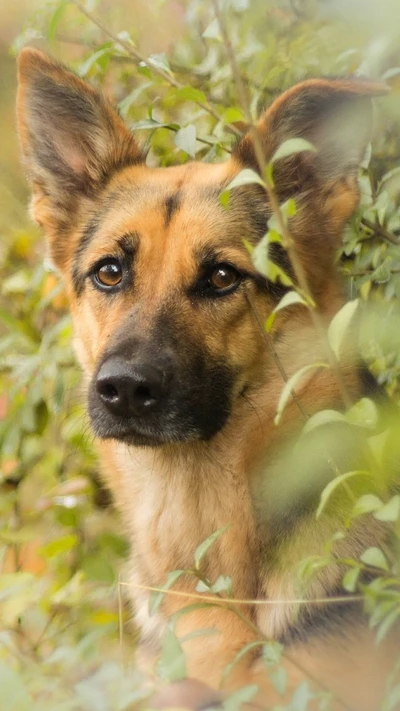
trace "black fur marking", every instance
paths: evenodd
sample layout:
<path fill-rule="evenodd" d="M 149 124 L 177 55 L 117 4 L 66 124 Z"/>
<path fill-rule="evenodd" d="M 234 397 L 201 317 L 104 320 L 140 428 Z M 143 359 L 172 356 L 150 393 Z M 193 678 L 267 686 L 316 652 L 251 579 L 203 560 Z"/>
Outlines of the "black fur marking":
<path fill-rule="evenodd" d="M 138 364 L 149 365 L 163 372 L 168 384 L 159 407 L 146 415 L 123 417 L 110 414 L 99 400 L 96 388 L 96 374 L 93 379 L 89 391 L 89 411 L 93 428 L 98 437 L 116 439 L 140 446 L 159 446 L 166 443 L 199 440 L 209 440 L 223 428 L 230 414 L 232 390 L 236 372 L 223 361 L 216 360 L 201 342 L 196 341 L 187 325 L 182 321 L 172 302 L 158 313 L 158 317 L 149 330 L 145 332 L 142 327 L 136 327 L 134 310 L 113 338 L 113 345 L 104 355 L 99 367 L 109 358 L 116 356 L 133 365 Z"/>
<path fill-rule="evenodd" d="M 339 639 L 343 638 L 346 629 L 348 635 L 352 627 L 355 627 L 363 621 L 362 603 L 352 600 L 346 600 L 324 604 L 320 603 L 316 604 L 310 601 L 310 606 L 303 606 L 297 619 L 277 640 L 282 644 L 288 647 L 303 643 L 312 642 L 313 638 Z M 339 596 L 344 598 L 349 594 L 339 587 L 329 592 L 327 598 Z"/>
<path fill-rule="evenodd" d="M 136 252 L 138 248 L 139 242 L 139 234 L 136 232 L 132 232 L 124 235 L 117 241 L 118 245 L 125 255 L 130 256 L 128 257 L 133 257 Z"/>
<path fill-rule="evenodd" d="M 80 267 L 81 260 L 84 253 L 94 237 L 100 226 L 102 214 L 93 218 L 88 224 L 82 234 L 81 239 L 75 254 L 72 269 L 72 281 L 74 289 L 77 295 L 80 296 L 83 290 L 86 277 L 86 275 L 81 272 Z"/>
<path fill-rule="evenodd" d="M 165 227 L 168 227 L 170 223 L 173 216 L 178 210 L 180 208 L 181 200 L 179 192 L 175 192 L 177 193 L 172 194 L 166 198 L 165 203 Z"/>

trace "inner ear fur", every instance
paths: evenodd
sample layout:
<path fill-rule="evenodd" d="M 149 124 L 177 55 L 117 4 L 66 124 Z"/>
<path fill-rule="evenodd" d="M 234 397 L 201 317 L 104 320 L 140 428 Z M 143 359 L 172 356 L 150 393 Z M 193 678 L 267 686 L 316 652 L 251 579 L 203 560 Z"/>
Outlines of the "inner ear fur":
<path fill-rule="evenodd" d="M 110 103 L 96 90 L 67 69 L 36 49 L 26 48 L 18 56 L 18 78 L 17 115 L 22 155 L 33 190 L 33 216 L 48 232 L 50 240 L 71 228 L 79 199 L 92 198 L 114 171 L 126 165 L 136 164 L 145 160 L 142 151 L 131 133 Z"/>

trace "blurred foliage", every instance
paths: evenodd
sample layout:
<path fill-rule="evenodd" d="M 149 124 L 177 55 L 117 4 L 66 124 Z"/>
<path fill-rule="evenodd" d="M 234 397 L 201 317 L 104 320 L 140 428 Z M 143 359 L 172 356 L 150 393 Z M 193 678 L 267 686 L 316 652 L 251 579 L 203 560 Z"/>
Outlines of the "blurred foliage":
<path fill-rule="evenodd" d="M 101 487 L 71 345 L 71 324 L 61 283 L 43 258 L 45 248 L 39 231 L 30 224 L 26 209 L 27 193 L 16 158 L 15 139 L 6 129 L 2 141 L 0 191 L 0 552 L 0 689 L 8 711 L 28 710 L 121 711 L 135 705 L 145 689 L 126 652 L 135 646 L 117 576 L 126 554 L 126 544 L 106 493 Z M 385 80 L 393 92 L 379 102 L 371 162 L 367 161 L 360 177 L 362 196 L 360 209 L 347 229 L 339 259 L 348 284 L 349 299 L 360 298 L 366 315 L 361 326 L 360 348 L 374 374 L 395 400 L 399 400 L 400 350 L 399 306 L 400 288 L 400 134 L 397 127 L 400 113 L 400 11 L 397 0 L 376 3 L 371 0 L 225 0 L 224 15 L 243 81 L 248 85 L 253 117 L 294 82 L 310 76 L 364 74 Z M 117 101 L 122 115 L 149 146 L 148 164 L 167 165 L 195 158 L 210 161 L 226 158 L 244 115 L 212 4 L 203 0 L 163 0 L 109 3 L 87 0 L 81 4 L 61 0 L 27 5 L 38 9 L 26 20 L 26 4 L 20 6 L 26 21 L 13 42 L 12 53 L 31 42 L 66 62 Z M 379 549 L 369 549 L 360 561 L 352 562 L 343 582 L 346 589 L 354 592 L 362 565 L 385 571 L 365 593 L 373 623 L 383 636 L 400 614 L 398 562 L 391 563 Z M 399 498 L 383 499 L 373 490 L 356 500 L 354 517 L 371 511 L 399 532 Z M 4 55 L 4 79 L 1 104 L 2 126 L 13 126 L 14 60 Z M 200 591 L 229 592 L 229 579 L 212 584 L 200 577 Z M 304 576 L 329 561 L 329 546 L 324 560 L 311 559 L 303 564 Z M 372 406 L 364 403 L 352 417 L 370 424 Z M 274 670 L 280 659 L 279 649 L 265 646 L 264 655 Z M 371 445 L 377 458 L 383 453 L 382 436 L 371 430 Z M 180 655 L 173 636 L 166 637 L 163 655 Z M 393 708 L 400 692 L 394 678 L 386 710 Z M 324 491 L 323 508 L 341 480 Z M 291 708 L 305 708 L 302 689 Z"/>

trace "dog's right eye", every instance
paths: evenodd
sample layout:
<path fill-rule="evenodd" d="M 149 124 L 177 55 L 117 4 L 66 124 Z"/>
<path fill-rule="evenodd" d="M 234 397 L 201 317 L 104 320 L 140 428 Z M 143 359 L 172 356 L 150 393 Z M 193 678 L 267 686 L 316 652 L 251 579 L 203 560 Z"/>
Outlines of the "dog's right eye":
<path fill-rule="evenodd" d="M 93 275 L 95 285 L 103 289 L 107 290 L 117 286 L 121 283 L 123 274 L 122 267 L 119 261 L 114 258 L 108 258 L 96 266 Z"/>

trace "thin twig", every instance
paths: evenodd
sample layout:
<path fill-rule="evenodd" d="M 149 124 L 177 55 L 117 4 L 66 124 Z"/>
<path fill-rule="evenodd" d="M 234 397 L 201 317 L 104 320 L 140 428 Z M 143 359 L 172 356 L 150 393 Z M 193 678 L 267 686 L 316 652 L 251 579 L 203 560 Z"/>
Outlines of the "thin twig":
<path fill-rule="evenodd" d="M 347 271 L 345 267 L 343 271 L 346 277 L 349 277 L 356 278 L 369 275 L 373 276 L 373 274 L 380 268 L 379 267 L 375 268 L 374 268 L 356 271 Z M 395 274 L 399 274 L 400 272 L 400 268 L 395 268 L 397 269 L 389 269 L 390 275 Z"/>
<path fill-rule="evenodd" d="M 373 222 L 366 218 L 361 218 L 361 224 L 366 227 L 373 232 L 389 242 L 395 245 L 400 246 L 400 240 L 397 236 L 390 232 L 377 222 Z"/>
<path fill-rule="evenodd" d="M 236 607 L 238 605 L 264 605 L 281 604 L 286 605 L 299 604 L 326 604 L 327 602 L 338 603 L 352 601 L 362 601 L 363 597 L 358 595 L 348 596 L 340 596 L 329 598 L 316 598 L 311 601 L 301 599 L 285 600 L 251 600 L 231 598 L 225 598 L 220 595 L 206 595 L 203 593 L 191 593 L 183 591 L 146 586 L 134 583 L 128 583 L 118 582 L 122 585 L 148 591 L 194 599 L 204 602 L 211 602 L 219 606 L 223 606 L 241 619 L 260 639 L 260 644 L 266 644 L 271 641 L 267 636 L 262 633 L 256 624 Z M 298 671 L 302 673 L 323 692 L 331 691 L 311 673 L 307 670 L 285 650 L 285 656 L 286 662 Z M 337 696 L 336 697 L 346 711 L 353 711 L 345 703 L 342 699 Z"/>
<path fill-rule="evenodd" d="M 177 79 L 159 66 L 149 58 L 144 55 L 134 47 L 123 39 L 116 36 L 107 29 L 93 14 L 89 12 L 76 0 L 71 1 L 83 15 L 88 19 L 116 44 L 122 46 L 129 56 L 135 60 L 136 64 L 143 63 L 151 68 L 157 74 L 163 78 L 168 83 L 176 89 L 182 89 L 186 87 L 177 80 Z M 195 101 L 195 103 L 210 114 L 219 122 L 224 122 L 223 118 L 213 106 L 209 102 Z M 241 137 L 242 133 L 237 127 L 230 123 L 224 123 L 226 128 L 236 135 Z"/>
<path fill-rule="evenodd" d="M 215 595 L 209 595 L 202 593 L 193 593 L 177 590 L 169 589 L 165 589 L 157 587 L 119 581 L 119 585 L 146 591 L 169 595 L 182 597 L 199 601 L 211 602 L 219 605 L 222 603 L 233 605 L 247 605 L 251 606 L 255 605 L 259 606 L 266 605 L 299 605 L 332 604 L 343 603 L 355 601 L 361 601 L 365 598 L 361 595 L 338 596 L 325 598 L 314 598 L 310 600 L 301 598 L 285 600 L 279 599 L 244 599 L 219 597 Z M 257 631 L 260 631 L 257 626 Z"/>

